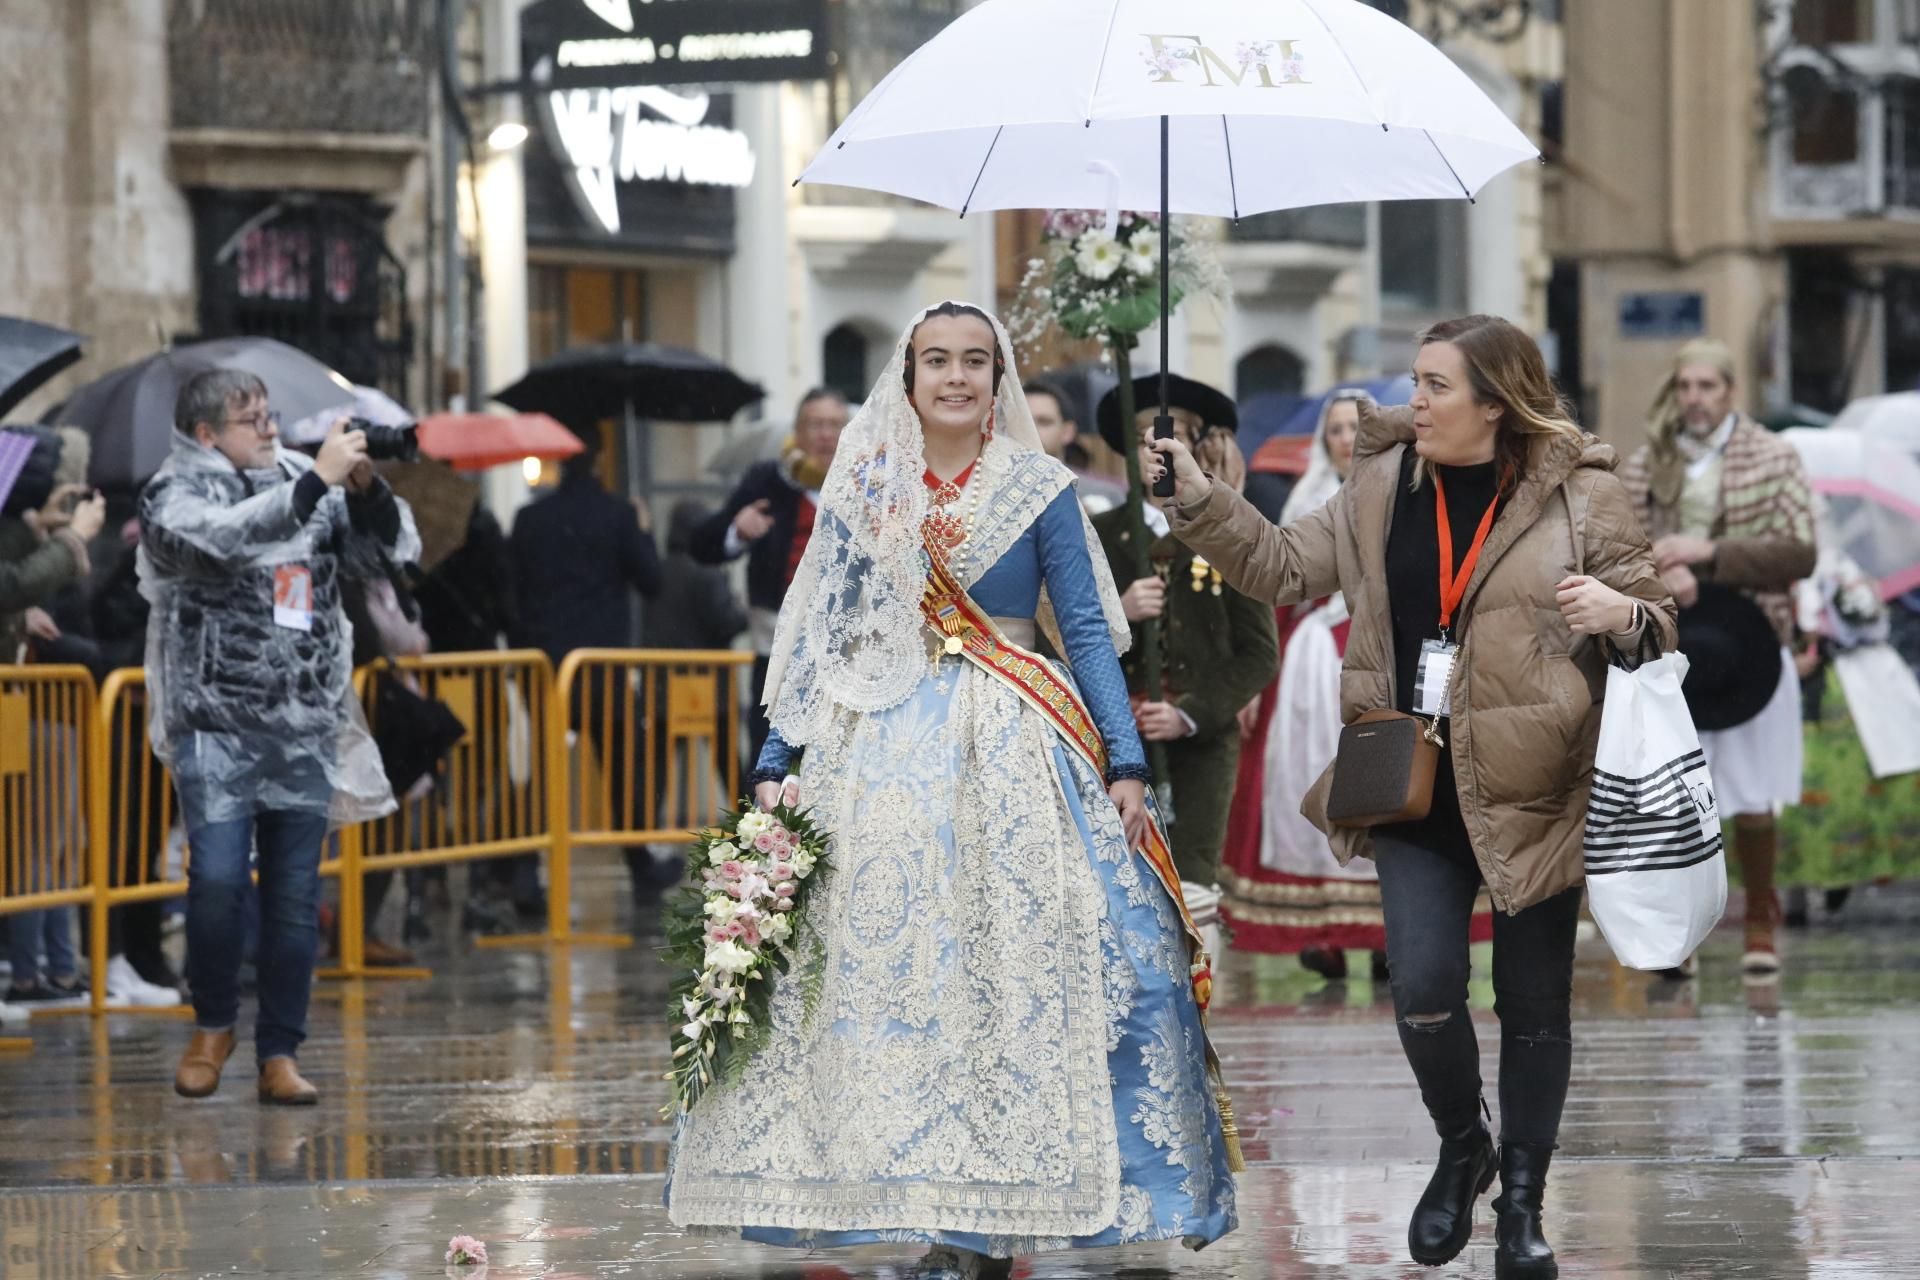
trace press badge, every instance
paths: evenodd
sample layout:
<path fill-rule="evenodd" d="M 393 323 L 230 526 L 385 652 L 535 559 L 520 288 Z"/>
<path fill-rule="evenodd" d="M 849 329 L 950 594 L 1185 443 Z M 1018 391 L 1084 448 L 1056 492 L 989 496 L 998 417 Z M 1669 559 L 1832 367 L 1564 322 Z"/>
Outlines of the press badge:
<path fill-rule="evenodd" d="M 1430 639 L 1422 643 L 1416 679 L 1414 712 L 1418 715 L 1432 717 L 1446 717 L 1450 715 L 1450 678 L 1459 649 L 1457 645 L 1437 639 Z"/>
<path fill-rule="evenodd" d="M 274 572 L 274 621 L 277 626 L 311 633 L 313 625 L 312 578 L 310 570 L 304 566 L 295 564 L 277 565 Z"/>

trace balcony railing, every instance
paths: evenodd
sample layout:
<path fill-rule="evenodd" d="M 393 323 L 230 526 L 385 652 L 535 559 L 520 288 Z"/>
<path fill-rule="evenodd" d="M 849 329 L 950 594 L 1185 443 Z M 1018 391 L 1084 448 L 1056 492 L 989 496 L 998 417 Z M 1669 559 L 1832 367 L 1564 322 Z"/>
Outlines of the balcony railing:
<path fill-rule="evenodd" d="M 434 41 L 434 4 L 424 0 L 170 0 L 168 53 L 171 88 L 171 121 L 175 128 L 213 128 L 276 132 L 382 133 L 424 136 L 427 130 Z"/>

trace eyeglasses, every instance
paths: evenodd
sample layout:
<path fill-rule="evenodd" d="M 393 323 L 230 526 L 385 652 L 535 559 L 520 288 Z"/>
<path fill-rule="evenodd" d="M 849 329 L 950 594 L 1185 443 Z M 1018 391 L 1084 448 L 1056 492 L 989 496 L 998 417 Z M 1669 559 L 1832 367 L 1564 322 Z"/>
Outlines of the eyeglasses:
<path fill-rule="evenodd" d="M 246 427 L 261 435 L 271 432 L 277 434 L 280 430 L 282 419 L 278 411 L 269 411 L 261 415 L 227 419 L 222 426 L 229 428 Z"/>

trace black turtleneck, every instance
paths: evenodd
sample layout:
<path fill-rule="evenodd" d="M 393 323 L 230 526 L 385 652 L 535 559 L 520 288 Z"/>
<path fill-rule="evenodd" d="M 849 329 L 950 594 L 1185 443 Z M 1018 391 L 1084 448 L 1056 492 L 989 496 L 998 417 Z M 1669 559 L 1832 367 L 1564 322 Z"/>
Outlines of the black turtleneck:
<path fill-rule="evenodd" d="M 1403 459 L 1394 511 L 1386 549 L 1386 571 L 1394 647 L 1395 709 L 1412 713 L 1421 644 L 1440 637 L 1439 545 L 1436 516 L 1436 487 L 1430 474 L 1417 489 L 1410 488 L 1416 454 L 1409 446 Z M 1380 828 L 1385 834 L 1470 862 L 1472 854 L 1460 813 L 1449 735 L 1436 778 L 1432 810 L 1426 820 Z M 1468 466 L 1428 467 L 1444 478 L 1456 573 L 1469 552 L 1478 525 L 1497 492 L 1495 462 Z M 1451 630 L 1455 644 L 1462 642 L 1471 614 L 1463 611 L 1454 618 Z"/>

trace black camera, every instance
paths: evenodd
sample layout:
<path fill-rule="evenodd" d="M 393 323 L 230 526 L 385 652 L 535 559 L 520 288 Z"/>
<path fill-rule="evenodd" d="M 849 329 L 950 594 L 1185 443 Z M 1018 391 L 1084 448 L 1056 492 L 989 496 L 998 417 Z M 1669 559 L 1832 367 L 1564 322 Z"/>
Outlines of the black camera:
<path fill-rule="evenodd" d="M 419 454 L 416 424 L 397 427 L 379 425 L 364 419 L 355 418 L 349 421 L 348 429 L 361 431 L 365 435 L 367 456 L 370 460 L 410 462 L 416 460 Z"/>

